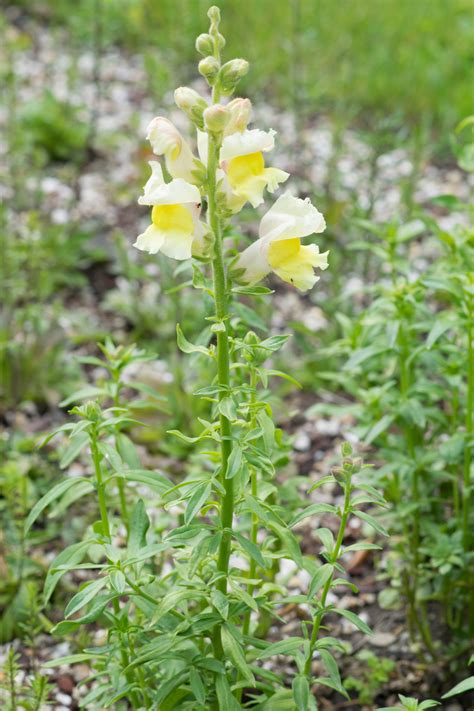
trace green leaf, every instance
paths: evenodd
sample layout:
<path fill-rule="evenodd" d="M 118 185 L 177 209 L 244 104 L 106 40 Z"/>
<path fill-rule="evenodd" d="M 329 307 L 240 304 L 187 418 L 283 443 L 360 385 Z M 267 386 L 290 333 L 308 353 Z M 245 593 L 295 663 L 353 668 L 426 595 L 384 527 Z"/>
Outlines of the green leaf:
<path fill-rule="evenodd" d="M 337 514 L 337 508 L 331 504 L 321 503 L 319 504 L 313 504 L 304 509 L 300 512 L 291 520 L 289 524 L 289 529 L 293 527 L 298 523 L 307 517 L 322 513 L 326 513 Z"/>
<path fill-rule="evenodd" d="M 139 469 L 135 470 L 128 470 L 121 472 L 121 477 L 128 481 L 144 484 L 151 488 L 159 492 L 163 492 L 172 487 L 171 483 L 165 476 L 165 475 L 159 472 Z"/>
<path fill-rule="evenodd" d="M 65 407 L 71 404 L 84 399 L 94 399 L 100 396 L 105 396 L 107 393 L 104 388 L 88 385 L 76 391 L 66 398 L 59 403 L 59 407 Z M 103 368 L 104 365 L 100 360 L 99 362 Z"/>
<path fill-rule="evenodd" d="M 312 485 L 308 490 L 307 493 L 310 494 L 321 486 L 327 483 L 332 483 L 334 482 L 334 478 L 332 475 L 328 475 L 323 477 Z"/>
<path fill-rule="evenodd" d="M 235 477 L 241 470 L 243 457 L 242 449 L 238 444 L 234 444 L 230 455 L 227 463 L 226 476 L 225 474 L 226 479 L 231 479 Z"/>
<path fill-rule="evenodd" d="M 221 414 L 229 420 L 231 421 L 235 420 L 237 416 L 235 404 L 233 400 L 230 396 L 226 396 L 219 401 L 218 405 L 218 409 Z"/>
<path fill-rule="evenodd" d="M 221 628 L 221 639 L 223 648 L 226 655 L 232 662 L 245 680 L 250 684 L 255 685 L 255 679 L 246 661 L 241 648 L 228 627 L 225 623 Z"/>
<path fill-rule="evenodd" d="M 116 593 L 110 593 L 105 595 L 99 596 L 95 599 L 90 610 L 82 617 L 75 620 L 69 620 L 63 621 L 56 625 L 50 632 L 56 636 L 62 636 L 74 631 L 82 625 L 88 624 L 96 621 L 102 614 L 111 600 L 117 597 Z"/>
<path fill-rule="evenodd" d="M 57 666 L 68 665 L 95 660 L 105 659 L 107 655 L 102 655 L 98 653 L 94 652 L 95 653 L 81 653 L 69 655 L 49 660 L 41 664 L 42 667 L 47 668 L 53 668 Z"/>
<path fill-rule="evenodd" d="M 293 696 L 298 711 L 308 711 L 308 708 L 310 692 L 309 684 L 307 676 L 303 674 L 299 674 L 294 677 L 292 684 Z"/>
<path fill-rule="evenodd" d="M 211 492 L 211 483 L 207 481 L 197 485 L 194 491 L 188 502 L 185 513 L 185 524 L 189 524 L 199 512 L 204 503 L 207 501 Z"/>
<path fill-rule="evenodd" d="M 437 318 L 427 337 L 426 342 L 426 348 L 431 349 L 437 340 L 448 330 L 452 327 L 452 323 L 451 319 L 437 317 Z"/>
<path fill-rule="evenodd" d="M 343 688 L 337 663 L 331 653 L 326 649 L 320 648 L 318 651 L 325 666 L 333 683 L 340 693 L 349 698 L 344 688 Z"/>
<path fill-rule="evenodd" d="M 464 693 L 468 691 L 474 690 L 474 676 L 471 676 L 456 685 L 441 697 L 442 699 L 449 698 L 458 694 Z"/>
<path fill-rule="evenodd" d="M 61 469 L 67 468 L 76 458 L 89 441 L 89 435 L 85 432 L 80 432 L 80 433 L 72 437 L 68 446 L 62 456 L 59 465 Z"/>
<path fill-rule="evenodd" d="M 342 608 L 336 608 L 332 611 L 344 617 L 351 622 L 358 629 L 365 634 L 369 635 L 372 634 L 372 631 L 365 622 L 358 617 L 357 615 L 350 611 Z"/>
<path fill-rule="evenodd" d="M 185 353 L 189 354 L 198 352 L 206 355 L 210 355 L 209 349 L 203 346 L 193 344 L 186 339 L 183 333 L 179 324 L 176 325 L 177 340 L 177 344 L 180 350 Z"/>
<path fill-rule="evenodd" d="M 43 590 L 43 601 L 45 605 L 48 602 L 62 576 L 67 572 L 67 567 L 60 570 L 55 570 L 60 566 L 69 566 L 69 569 L 74 569 L 75 565 L 80 564 L 84 558 L 89 547 L 94 541 L 89 539 L 84 541 L 70 545 L 59 553 L 51 564 L 46 577 Z"/>
<path fill-rule="evenodd" d="M 219 708 L 226 711 L 241 711 L 241 707 L 232 692 L 225 675 L 218 675 L 216 678 L 216 692 L 219 705 Z"/>
<path fill-rule="evenodd" d="M 229 601 L 228 597 L 218 590 L 213 590 L 210 595 L 211 601 L 213 605 L 219 613 L 224 620 L 228 620 L 229 606 Z"/>
<path fill-rule="evenodd" d="M 387 351 L 386 347 L 376 346 L 369 346 L 364 348 L 356 350 L 345 364 L 344 363 L 343 370 L 350 370 L 357 367 L 361 365 L 368 360 Z"/>
<path fill-rule="evenodd" d="M 308 598 L 312 599 L 315 595 L 326 583 L 331 577 L 334 569 L 332 565 L 328 563 L 321 566 L 312 577 L 308 591 Z"/>
<path fill-rule="evenodd" d="M 200 675 L 198 671 L 194 667 L 190 671 L 190 681 L 191 689 L 197 702 L 202 705 L 204 705 L 206 700 L 206 693 L 205 688 Z"/>
<path fill-rule="evenodd" d="M 107 584 L 107 578 L 105 577 L 93 581 L 85 585 L 69 602 L 64 613 L 65 618 L 71 617 L 76 612 L 86 605 L 91 600 L 96 597 L 97 593 Z"/>
<path fill-rule="evenodd" d="M 60 497 L 67 491 L 83 482 L 89 482 L 89 480 L 84 477 L 76 477 L 74 478 L 69 478 L 58 483 L 43 496 L 33 507 L 25 522 L 25 536 L 26 534 L 45 508 Z"/>
<path fill-rule="evenodd" d="M 259 547 L 236 531 L 233 531 L 232 535 L 248 555 L 252 559 L 262 568 L 265 569 L 267 565 L 260 551 Z"/>
<path fill-rule="evenodd" d="M 291 656 L 295 656 L 296 654 L 301 648 L 305 640 L 301 637 L 288 637 L 287 639 L 276 642 L 269 645 L 257 655 L 257 659 L 265 659 L 279 654 Z"/>
<path fill-rule="evenodd" d="M 150 521 L 147 514 L 144 503 L 141 499 L 138 499 L 133 508 L 130 521 L 128 548 L 128 552 L 130 556 L 134 556 L 147 545 L 146 538 L 146 534 L 150 526 Z"/>
<path fill-rule="evenodd" d="M 375 518 L 368 514 L 364 512 L 357 510 L 353 510 L 353 514 L 364 521 L 372 527 L 376 531 L 380 534 L 384 536 L 388 536 L 388 532 Z"/>
<path fill-rule="evenodd" d="M 390 414 L 386 414 L 377 421 L 368 431 L 364 439 L 365 444 L 369 445 L 381 434 L 387 430 L 391 425 L 395 418 L 395 415 Z"/>

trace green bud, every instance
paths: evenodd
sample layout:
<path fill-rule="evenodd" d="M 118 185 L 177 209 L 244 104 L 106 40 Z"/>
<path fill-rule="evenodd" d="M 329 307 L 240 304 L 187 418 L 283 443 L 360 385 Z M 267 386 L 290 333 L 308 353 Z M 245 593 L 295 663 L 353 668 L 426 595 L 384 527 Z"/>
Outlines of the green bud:
<path fill-rule="evenodd" d="M 217 38 L 217 43 L 219 51 L 223 49 L 225 47 L 226 43 L 226 41 L 223 35 L 219 33 L 217 33 L 216 40 Z"/>
<path fill-rule="evenodd" d="M 212 133 L 222 133 L 224 130 L 229 120 L 230 116 L 226 106 L 220 104 L 216 104 L 205 109 L 203 116 L 204 124 L 208 131 Z"/>
<path fill-rule="evenodd" d="M 215 82 L 219 72 L 219 62 L 215 58 L 211 56 L 207 56 L 199 62 L 198 66 L 198 70 L 201 75 L 205 78 L 210 85 L 213 85 Z"/>
<path fill-rule="evenodd" d="M 196 126 L 202 130 L 204 126 L 203 119 L 203 113 L 207 106 L 207 102 L 193 89 L 186 87 L 180 87 L 175 90 L 174 96 L 176 105 L 187 114 L 190 119 Z"/>
<path fill-rule="evenodd" d="M 344 443 L 343 441 L 341 448 L 341 452 L 343 457 L 348 457 L 352 454 L 353 450 L 352 447 L 349 442 L 345 441 Z"/>
<path fill-rule="evenodd" d="M 195 43 L 196 50 L 203 56 L 212 55 L 214 50 L 214 46 L 213 39 L 208 33 L 203 33 L 198 36 Z"/>
<path fill-rule="evenodd" d="M 88 401 L 84 406 L 84 412 L 86 418 L 93 422 L 98 422 L 101 418 L 101 410 L 97 402 L 93 401 Z"/>
<path fill-rule="evenodd" d="M 332 467 L 331 472 L 334 477 L 339 484 L 343 485 L 347 483 L 347 472 L 345 472 L 343 468 L 337 466 L 333 466 L 335 467 Z"/>
<path fill-rule="evenodd" d="M 251 346 L 257 345 L 260 343 L 260 339 L 258 337 L 255 332 L 249 330 L 244 338 L 244 343 L 247 345 L 253 345 Z"/>
<path fill-rule="evenodd" d="M 219 82 L 221 90 L 224 95 L 231 95 L 236 88 L 241 78 L 247 74 L 249 69 L 249 63 L 243 59 L 233 59 L 223 65 L 220 70 L 219 75 Z"/>

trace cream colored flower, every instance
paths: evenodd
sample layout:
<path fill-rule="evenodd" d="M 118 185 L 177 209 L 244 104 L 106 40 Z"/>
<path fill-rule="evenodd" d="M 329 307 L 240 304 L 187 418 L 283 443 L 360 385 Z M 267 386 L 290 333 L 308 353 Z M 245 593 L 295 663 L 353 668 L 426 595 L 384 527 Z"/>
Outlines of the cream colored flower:
<path fill-rule="evenodd" d="M 144 188 L 144 194 L 137 200 L 140 204 L 153 206 L 151 215 L 152 223 L 144 232 L 138 236 L 134 246 L 141 250 L 154 254 L 160 251 L 167 256 L 179 260 L 189 259 L 192 255 L 201 256 L 205 248 L 205 242 L 204 238 L 208 230 L 206 225 L 199 220 L 201 195 L 197 187 L 188 183 L 181 178 L 173 179 L 170 183 L 165 183 L 161 167 L 157 161 L 149 161 L 152 173 Z"/>
<path fill-rule="evenodd" d="M 289 174 L 277 168 L 266 168 L 263 153 L 273 149 L 275 132 L 271 130 L 267 132 L 257 129 L 247 130 L 236 132 L 224 138 L 220 154 L 220 164 L 225 173 L 233 196 L 229 201 L 229 207 L 234 211 L 238 211 L 248 200 L 255 208 L 263 202 L 263 193 L 266 187 L 272 194 L 279 184 L 287 180 Z"/>
<path fill-rule="evenodd" d="M 259 238 L 240 255 L 235 265 L 235 269 L 243 269 L 242 281 L 248 284 L 255 284 L 272 271 L 285 281 L 292 284 L 301 291 L 308 291 L 320 278 L 314 274 L 314 267 L 324 270 L 328 267 L 327 252 L 321 254 L 315 244 L 302 245 L 300 238 L 316 233 L 323 232 L 326 226 L 323 215 L 312 205 L 309 199 L 303 200 L 292 196 L 287 192 L 279 198 L 261 220 L 259 231 Z"/>
<path fill-rule="evenodd" d="M 196 183 L 195 171 L 199 170 L 202 167 L 198 159 L 194 156 L 190 147 L 174 124 L 166 118 L 160 117 L 156 117 L 150 123 L 147 130 L 147 138 L 150 142 L 154 153 L 159 156 L 164 156 L 167 170 L 173 178 L 180 178 L 192 183 Z"/>

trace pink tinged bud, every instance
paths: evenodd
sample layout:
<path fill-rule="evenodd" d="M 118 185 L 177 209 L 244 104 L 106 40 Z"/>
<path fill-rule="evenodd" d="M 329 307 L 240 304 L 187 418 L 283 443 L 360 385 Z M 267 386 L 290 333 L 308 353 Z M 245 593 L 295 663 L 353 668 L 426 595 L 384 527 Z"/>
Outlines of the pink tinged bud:
<path fill-rule="evenodd" d="M 230 117 L 226 127 L 225 134 L 229 135 L 236 132 L 242 133 L 247 127 L 250 120 L 252 106 L 250 100 L 247 98 L 236 98 L 227 104 L 227 110 L 229 111 Z"/>
<path fill-rule="evenodd" d="M 223 132 L 230 118 L 228 107 L 218 104 L 206 108 L 203 115 L 205 127 L 211 132 L 219 133 Z"/>

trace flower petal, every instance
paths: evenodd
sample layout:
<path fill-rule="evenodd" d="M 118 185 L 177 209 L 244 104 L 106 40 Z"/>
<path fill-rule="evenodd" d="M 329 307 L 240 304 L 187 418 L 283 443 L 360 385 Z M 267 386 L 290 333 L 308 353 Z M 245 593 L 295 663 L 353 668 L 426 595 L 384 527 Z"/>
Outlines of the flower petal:
<path fill-rule="evenodd" d="M 152 168 L 152 175 L 149 179 L 144 188 L 144 195 L 139 198 L 139 204 L 150 205 L 164 205 L 186 203 L 192 203 L 199 204 L 201 201 L 201 195 L 199 190 L 196 186 L 191 184 L 180 178 L 174 179 L 170 183 L 160 182 L 160 173 L 162 178 L 161 166 L 155 160 L 149 163 Z"/>
<path fill-rule="evenodd" d="M 324 232 L 326 225 L 323 215 L 311 203 L 309 198 L 303 199 L 297 198 L 286 192 L 278 199 L 263 217 L 260 224 L 259 236 L 272 241 L 276 239 L 287 239 L 293 237 L 304 237 L 314 233 Z"/>
<path fill-rule="evenodd" d="M 155 254 L 160 251 L 165 239 L 163 233 L 155 225 L 151 224 L 144 232 L 138 236 L 133 246 L 140 250 L 151 254 Z"/>
<path fill-rule="evenodd" d="M 173 123 L 164 117 L 156 117 L 150 123 L 147 130 L 147 138 L 151 143 L 153 150 L 156 155 L 164 155 L 167 169 L 170 174 L 173 178 L 181 178 L 190 182 L 194 181 L 193 173 L 199 166 L 197 160 L 194 156 L 189 146 Z"/>
<path fill-rule="evenodd" d="M 270 245 L 268 251 L 268 259 L 272 269 L 282 280 L 293 285 L 301 291 L 308 291 L 321 278 L 315 275 L 313 268 L 327 269 L 328 263 L 327 258 L 328 252 L 320 254 L 318 246 L 313 244 L 305 246 L 301 245 L 299 238 L 291 238 L 286 240 L 274 240 Z"/>
<path fill-rule="evenodd" d="M 224 138 L 220 154 L 220 161 L 226 161 L 237 157 L 259 152 L 272 150 L 274 146 L 274 136 L 276 132 L 271 129 L 266 132 L 259 129 L 254 129 L 250 130 L 246 130 L 241 133 L 237 132 Z"/>
<path fill-rule="evenodd" d="M 240 254 L 234 265 L 234 269 L 245 269 L 241 278 L 244 283 L 252 285 L 256 283 L 266 276 L 271 271 L 271 267 L 268 261 L 267 255 L 268 249 L 268 244 L 265 240 L 259 239 L 254 242 Z"/>

